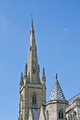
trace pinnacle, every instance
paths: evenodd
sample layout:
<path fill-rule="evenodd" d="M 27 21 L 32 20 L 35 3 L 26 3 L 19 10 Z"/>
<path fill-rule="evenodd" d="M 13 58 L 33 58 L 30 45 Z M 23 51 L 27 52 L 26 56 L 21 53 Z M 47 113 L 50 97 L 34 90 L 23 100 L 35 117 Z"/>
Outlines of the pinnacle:
<path fill-rule="evenodd" d="M 23 73 L 21 71 L 21 76 L 20 85 L 23 85 Z"/>
<path fill-rule="evenodd" d="M 45 72 L 43 67 L 43 72 L 42 79 L 45 79 Z"/>
<path fill-rule="evenodd" d="M 24 77 L 27 77 L 27 64 L 25 64 L 25 70 Z"/>

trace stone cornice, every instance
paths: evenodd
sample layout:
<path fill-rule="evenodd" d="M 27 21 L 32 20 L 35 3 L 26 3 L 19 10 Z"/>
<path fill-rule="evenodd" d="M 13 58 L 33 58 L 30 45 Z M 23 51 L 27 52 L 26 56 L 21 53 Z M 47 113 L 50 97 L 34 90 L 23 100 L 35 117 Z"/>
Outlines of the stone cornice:
<path fill-rule="evenodd" d="M 48 101 L 46 104 L 46 105 L 59 103 L 62 104 L 67 104 L 68 106 L 68 101 L 64 100 L 50 100 L 52 101 Z"/>
<path fill-rule="evenodd" d="M 26 86 L 29 88 L 34 88 L 39 89 L 43 89 L 43 85 L 41 84 L 33 84 L 27 83 Z M 25 87 L 25 86 L 24 84 L 20 89 L 20 94 L 22 91 Z"/>

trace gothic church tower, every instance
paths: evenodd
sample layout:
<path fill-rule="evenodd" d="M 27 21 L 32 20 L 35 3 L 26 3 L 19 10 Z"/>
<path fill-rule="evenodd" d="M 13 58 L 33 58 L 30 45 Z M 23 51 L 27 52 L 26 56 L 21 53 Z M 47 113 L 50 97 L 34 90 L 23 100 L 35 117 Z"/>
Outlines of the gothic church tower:
<path fill-rule="evenodd" d="M 30 39 L 29 49 L 28 56 L 28 60 L 26 65 L 25 66 L 24 79 L 23 77 L 23 73 L 21 73 L 20 88 L 19 95 L 20 93 L 19 106 L 19 116 L 18 120 L 28 120 L 28 118 L 29 110 L 32 108 L 41 108 L 42 105 L 46 105 L 46 87 L 45 80 L 46 82 L 44 67 L 43 69 L 42 82 L 40 82 L 39 73 L 39 67 L 37 57 L 37 53 L 35 39 L 34 30 L 33 23 L 33 19 L 31 23 Z"/>

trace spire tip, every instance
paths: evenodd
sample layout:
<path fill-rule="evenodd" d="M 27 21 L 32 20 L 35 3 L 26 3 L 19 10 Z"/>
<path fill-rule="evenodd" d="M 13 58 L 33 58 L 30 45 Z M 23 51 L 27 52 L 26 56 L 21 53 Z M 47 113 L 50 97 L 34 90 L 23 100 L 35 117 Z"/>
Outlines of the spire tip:
<path fill-rule="evenodd" d="M 31 14 L 31 22 L 33 25 L 33 14 Z"/>
<path fill-rule="evenodd" d="M 56 74 L 56 80 L 57 78 L 57 72 Z"/>

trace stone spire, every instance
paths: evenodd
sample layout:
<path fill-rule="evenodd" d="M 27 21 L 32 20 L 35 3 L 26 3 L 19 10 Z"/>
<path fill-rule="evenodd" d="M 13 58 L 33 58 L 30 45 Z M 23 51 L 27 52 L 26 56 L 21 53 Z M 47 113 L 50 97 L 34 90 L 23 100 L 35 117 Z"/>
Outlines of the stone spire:
<path fill-rule="evenodd" d="M 38 66 L 37 53 L 35 40 L 34 29 L 33 25 L 33 21 L 32 19 L 31 26 L 30 37 L 29 50 L 28 55 L 27 68 L 27 73 L 28 81 L 31 83 L 40 83 L 39 78 L 39 73 Z"/>
<path fill-rule="evenodd" d="M 23 73 L 21 73 L 20 85 L 21 88 L 23 84 L 24 83 L 23 80 Z"/>
<path fill-rule="evenodd" d="M 49 100 L 65 100 L 65 97 L 59 83 L 57 79 L 57 72 L 56 75 L 56 80 L 51 93 Z"/>

